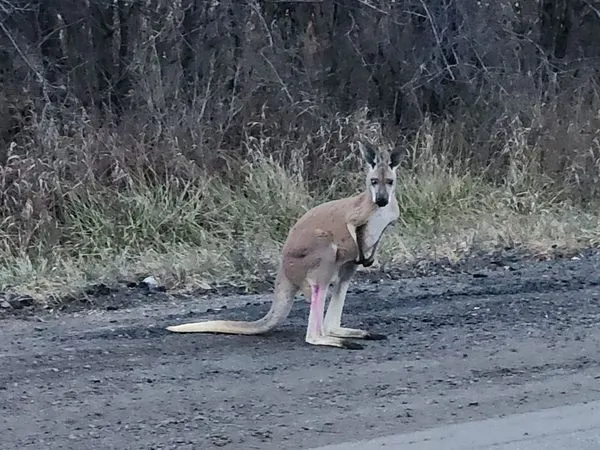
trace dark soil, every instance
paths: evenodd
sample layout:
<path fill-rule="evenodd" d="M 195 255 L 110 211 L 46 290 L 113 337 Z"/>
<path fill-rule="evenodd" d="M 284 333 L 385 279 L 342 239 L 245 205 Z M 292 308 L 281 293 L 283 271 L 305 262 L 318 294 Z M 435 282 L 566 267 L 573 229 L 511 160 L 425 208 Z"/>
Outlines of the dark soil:
<path fill-rule="evenodd" d="M 44 448 L 55 449 L 203 449 L 223 447 L 233 449 L 297 449 L 430 427 L 435 425 L 527 411 L 600 398 L 600 257 L 591 250 L 575 260 L 527 261 L 508 255 L 456 265 L 425 266 L 428 276 L 415 277 L 408 273 L 363 275 L 348 295 L 344 317 L 345 324 L 387 334 L 389 340 L 364 342 L 365 349 L 354 351 L 305 345 L 304 340 L 308 310 L 305 301 L 298 301 L 284 326 L 264 336 L 235 336 L 204 334 L 169 334 L 163 327 L 185 321 L 218 318 L 257 319 L 268 309 L 269 295 L 221 296 L 214 294 L 172 296 L 167 292 L 147 292 L 139 287 L 97 287 L 85 296 L 64 303 L 64 310 L 41 310 L 29 304 L 2 308 L 0 324 L 0 420 L 2 449 Z"/>
<path fill-rule="evenodd" d="M 141 280 L 123 280 L 110 286 L 103 284 L 92 285 L 80 293 L 56 299 L 49 299 L 44 302 L 36 302 L 30 296 L 0 292 L 0 320 L 8 317 L 27 318 L 37 314 L 70 313 L 99 309 L 110 311 L 153 303 L 163 303 L 171 299 L 182 301 L 193 299 L 215 300 L 217 304 L 222 297 L 268 294 L 273 290 L 275 274 L 264 272 L 261 280 L 242 284 L 232 282 L 217 284 L 208 289 L 199 288 L 188 292 L 169 293 L 162 285 L 151 289 Z M 597 251 L 592 249 L 582 252 L 575 252 L 568 254 L 560 249 L 549 255 L 534 255 L 517 246 L 504 248 L 489 252 L 477 252 L 466 255 L 455 263 L 446 258 L 417 261 L 403 267 L 380 267 L 376 269 L 359 269 L 353 280 L 359 283 L 398 280 L 441 275 L 465 274 L 477 277 L 486 272 L 495 271 L 516 270 L 541 259 L 547 260 L 562 259 L 573 257 L 593 257 Z"/>

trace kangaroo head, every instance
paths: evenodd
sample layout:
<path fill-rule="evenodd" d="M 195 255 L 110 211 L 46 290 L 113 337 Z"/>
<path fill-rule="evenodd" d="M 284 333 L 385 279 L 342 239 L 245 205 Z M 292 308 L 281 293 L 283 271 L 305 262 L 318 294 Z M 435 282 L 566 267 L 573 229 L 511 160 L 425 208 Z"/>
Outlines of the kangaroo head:
<path fill-rule="evenodd" d="M 401 161 L 401 152 L 399 148 L 394 149 L 391 153 L 384 151 L 378 151 L 370 144 L 364 143 L 359 141 L 358 144 L 360 151 L 366 164 L 366 183 L 367 189 L 371 196 L 372 201 L 379 207 L 385 207 L 395 194 L 396 180 L 396 171 Z"/>

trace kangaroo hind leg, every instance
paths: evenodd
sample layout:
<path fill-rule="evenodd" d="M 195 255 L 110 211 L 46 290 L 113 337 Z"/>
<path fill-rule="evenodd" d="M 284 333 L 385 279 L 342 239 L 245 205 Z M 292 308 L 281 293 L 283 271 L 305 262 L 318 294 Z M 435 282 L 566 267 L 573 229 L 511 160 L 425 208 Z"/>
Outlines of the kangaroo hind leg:
<path fill-rule="evenodd" d="M 339 338 L 325 335 L 323 325 L 324 304 L 328 288 L 326 284 L 313 284 L 307 331 L 305 341 L 312 345 L 329 346 L 350 349 L 363 349 L 361 345 Z"/>
<path fill-rule="evenodd" d="M 334 287 L 324 320 L 324 331 L 327 336 L 342 338 L 352 338 L 370 340 L 380 340 L 388 338 L 385 335 L 371 332 L 365 330 L 341 327 L 341 319 L 346 296 L 350 283 L 350 278 L 343 279 Z"/>

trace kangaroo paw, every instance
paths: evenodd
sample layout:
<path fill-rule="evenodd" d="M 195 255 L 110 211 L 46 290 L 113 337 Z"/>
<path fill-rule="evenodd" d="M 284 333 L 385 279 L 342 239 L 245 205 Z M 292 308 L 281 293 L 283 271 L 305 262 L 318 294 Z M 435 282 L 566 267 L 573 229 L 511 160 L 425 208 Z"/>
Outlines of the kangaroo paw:
<path fill-rule="evenodd" d="M 369 267 L 374 263 L 374 259 L 372 256 L 371 258 L 363 259 L 362 258 L 361 264 L 365 267 Z"/>
<path fill-rule="evenodd" d="M 348 338 L 370 340 L 382 340 L 387 339 L 387 335 L 380 334 L 358 329 L 340 327 L 338 328 L 333 328 L 326 331 L 326 335 L 337 338 Z"/>
<path fill-rule="evenodd" d="M 361 345 L 348 340 L 330 336 L 307 336 L 306 342 L 312 345 L 328 346 L 354 350 L 355 349 L 361 349 L 365 348 Z"/>

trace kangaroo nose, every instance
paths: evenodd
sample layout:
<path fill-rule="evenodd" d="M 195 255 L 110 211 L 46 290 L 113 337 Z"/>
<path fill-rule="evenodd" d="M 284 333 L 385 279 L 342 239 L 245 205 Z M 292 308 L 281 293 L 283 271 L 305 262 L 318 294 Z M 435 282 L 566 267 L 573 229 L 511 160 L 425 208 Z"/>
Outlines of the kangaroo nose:
<path fill-rule="evenodd" d="M 377 197 L 375 202 L 378 207 L 383 207 L 387 205 L 388 203 L 388 199 L 385 197 Z"/>

